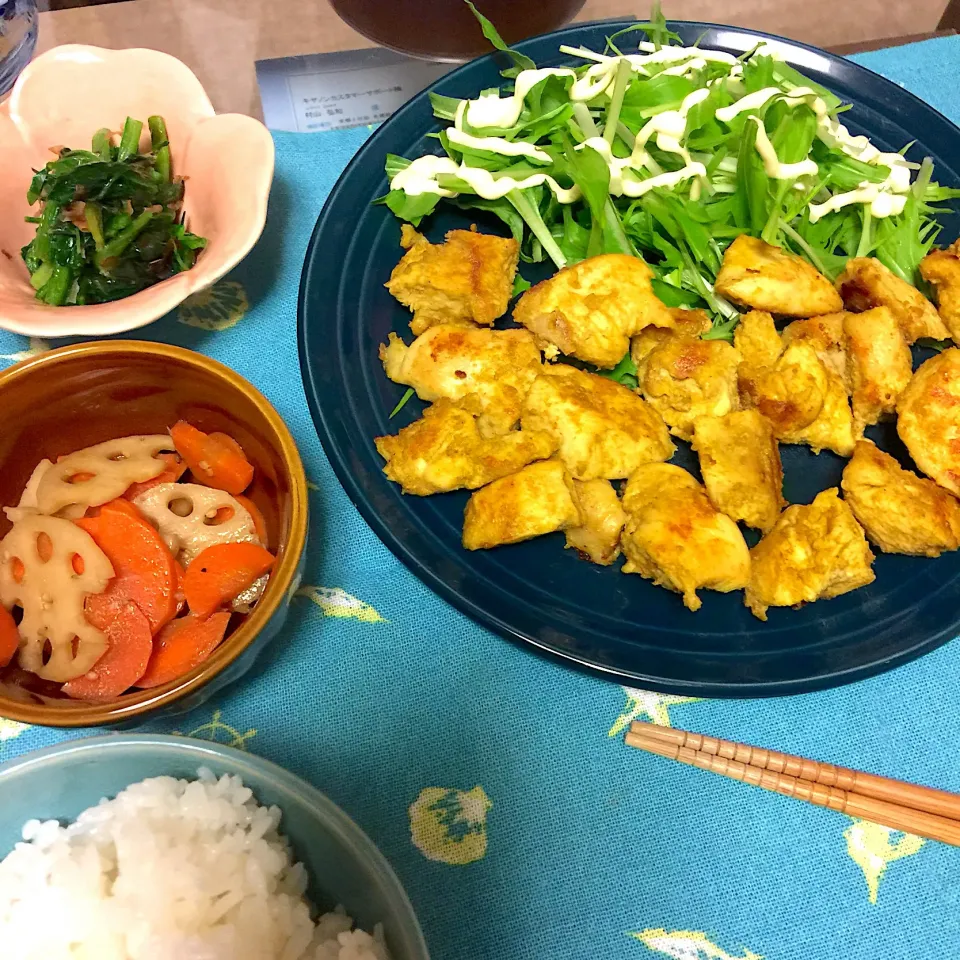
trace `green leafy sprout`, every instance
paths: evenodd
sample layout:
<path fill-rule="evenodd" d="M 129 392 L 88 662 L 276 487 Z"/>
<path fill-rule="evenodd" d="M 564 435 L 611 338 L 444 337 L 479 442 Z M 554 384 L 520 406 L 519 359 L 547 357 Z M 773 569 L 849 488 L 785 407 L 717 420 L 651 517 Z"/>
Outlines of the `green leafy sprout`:
<path fill-rule="evenodd" d="M 508 176 L 519 182 L 536 174 L 548 174 L 564 189 L 579 188 L 579 200 L 562 204 L 546 184 L 513 189 L 498 199 L 481 198 L 466 179 L 440 172 L 436 184 L 454 197 L 426 192 L 412 197 L 396 188 L 382 199 L 397 217 L 417 225 L 442 202 L 467 210 L 483 210 L 499 218 L 520 243 L 523 262 L 551 262 L 558 269 L 597 254 L 615 252 L 644 258 L 654 271 L 654 291 L 667 306 L 708 310 L 714 324 L 704 337 L 731 340 L 740 312 L 714 290 L 725 248 L 740 234 L 750 234 L 805 258 L 832 281 L 852 256 L 875 256 L 900 278 L 919 284 L 918 265 L 936 240 L 944 202 L 960 197 L 960 191 L 936 184 L 930 160 L 911 165 L 915 174 L 903 211 L 886 217 L 872 216 L 870 203 L 854 202 L 814 218 L 810 205 L 888 178 L 890 167 L 855 158 L 820 133 L 819 118 L 808 101 L 786 103 L 785 98 L 798 87 L 810 88 L 822 101 L 831 119 L 848 109 L 837 96 L 760 48 L 745 53 L 735 64 L 703 58 L 678 76 L 677 59 L 648 60 L 639 71 L 621 59 L 611 83 L 589 101 L 572 101 L 573 75 L 546 73 L 526 94 L 517 121 L 510 127 L 474 129 L 460 99 L 430 94 L 435 117 L 448 124 L 458 119 L 462 132 L 537 147 L 539 159 L 460 145 L 441 131 L 437 138 L 445 154 L 458 165 L 486 170 L 495 181 Z M 612 158 L 628 158 L 644 126 L 659 113 L 678 110 L 686 97 L 698 89 L 709 92 L 687 111 L 684 144 L 691 162 L 701 163 L 707 173 L 632 198 L 612 189 L 608 158 L 584 141 L 599 137 Z M 561 48 L 584 63 L 572 69 L 577 79 L 606 56 L 620 56 L 635 39 L 647 41 L 644 50 L 658 50 L 681 43 L 655 3 L 649 20 L 609 36 L 603 55 L 581 48 Z M 646 140 L 644 170 L 624 170 L 623 177 L 642 179 L 679 170 L 686 160 L 675 151 L 662 149 L 656 135 Z M 490 22 L 469 3 L 489 42 L 510 61 L 503 73 L 506 89 L 482 92 L 502 95 L 521 72 L 536 67 L 529 57 L 510 49 Z M 785 180 L 770 176 L 756 144 L 765 137 L 782 165 L 814 160 L 818 173 Z M 772 87 L 780 93 L 724 122 L 716 114 L 746 95 Z M 628 356 L 607 376 L 627 384 L 636 383 L 636 372 Z M 385 169 L 390 179 L 410 164 L 410 159 L 388 155 Z M 519 278 L 513 295 L 520 293 L 527 282 Z"/>

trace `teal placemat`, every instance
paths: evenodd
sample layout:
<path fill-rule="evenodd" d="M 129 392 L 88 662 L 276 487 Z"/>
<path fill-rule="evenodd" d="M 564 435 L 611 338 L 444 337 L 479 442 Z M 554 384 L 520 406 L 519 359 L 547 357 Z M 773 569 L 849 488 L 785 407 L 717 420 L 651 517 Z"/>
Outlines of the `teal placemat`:
<path fill-rule="evenodd" d="M 960 954 L 960 852 L 811 807 L 627 749 L 617 735 L 632 718 L 650 719 L 960 791 L 955 745 L 960 739 L 960 644 L 955 643 L 891 674 L 827 693 L 766 701 L 692 701 L 631 690 L 560 668 L 485 632 L 431 594 L 375 538 L 342 492 L 317 441 L 302 392 L 296 346 L 296 297 L 303 255 L 317 214 L 338 174 L 367 134 L 357 130 L 314 135 L 277 134 L 277 171 L 266 232 L 254 252 L 228 279 L 140 334 L 201 350 L 227 363 L 260 387 L 288 422 L 300 447 L 312 486 L 307 577 L 284 634 L 239 687 L 174 723 L 149 723 L 145 728 L 230 742 L 275 761 L 318 786 L 360 823 L 394 864 L 415 905 L 435 960 L 642 960 L 657 957 L 679 960 L 946 960 Z M 863 55 L 857 60 L 905 85 L 957 120 L 960 37 Z M 0 760 L 75 735 L 0 722 Z M 4 364 L 53 345 L 0 333 Z"/>

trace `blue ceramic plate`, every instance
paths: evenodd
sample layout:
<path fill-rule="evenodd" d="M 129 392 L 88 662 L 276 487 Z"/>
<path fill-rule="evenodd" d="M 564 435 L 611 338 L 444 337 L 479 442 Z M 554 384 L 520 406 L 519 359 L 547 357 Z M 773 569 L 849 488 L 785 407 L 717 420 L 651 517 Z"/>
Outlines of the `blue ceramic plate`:
<path fill-rule="evenodd" d="M 348 495 L 383 542 L 435 592 L 488 628 L 631 685 L 685 695 L 740 697 L 798 693 L 857 680 L 913 659 L 955 636 L 960 620 L 960 553 L 934 560 L 878 555 L 875 584 L 838 598 L 794 609 L 770 609 L 768 623 L 758 621 L 742 606 L 742 594 L 702 591 L 703 607 L 696 615 L 685 610 L 678 597 L 639 578 L 580 561 L 559 534 L 496 550 L 467 553 L 459 543 L 466 492 L 423 498 L 404 496 L 384 475 L 372 438 L 395 431 L 420 416 L 422 405 L 415 398 L 390 422 L 387 417 L 405 389 L 385 379 L 377 349 L 392 330 L 409 340 L 409 314 L 382 286 L 400 257 L 399 224 L 385 207 L 369 203 L 388 191 L 383 165 L 387 152 L 413 157 L 439 149 L 426 135 L 439 129 L 425 92 L 415 98 L 374 133 L 341 176 L 319 218 L 305 261 L 299 301 L 299 346 L 306 393 L 320 439 Z M 740 55 L 762 39 L 774 41 L 786 60 L 854 105 L 843 119 L 854 134 L 867 133 L 881 149 L 895 151 L 914 140 L 908 158 L 933 157 L 939 182 L 960 185 L 960 131 L 936 111 L 895 84 L 851 62 L 810 47 L 735 28 L 699 23 L 672 23 L 684 41 Z M 806 447 L 784 446 L 785 496 L 791 502 L 808 503 L 818 491 L 839 484 L 845 461 L 827 451 L 815 457 Z M 540 67 L 571 63 L 558 49 L 560 43 L 602 49 L 606 38 L 627 21 L 578 25 L 519 45 Z M 448 96 L 466 98 L 500 84 L 500 61 L 488 55 L 448 74 L 429 89 Z M 438 243 L 447 230 L 477 224 L 487 232 L 503 233 L 501 222 L 442 208 L 423 225 L 428 237 Z M 906 458 L 891 426 L 870 433 L 885 449 Z M 678 462 L 697 473 L 695 459 L 684 444 Z M 957 236 L 958 223 L 946 223 L 945 237 Z"/>
<path fill-rule="evenodd" d="M 21 828 L 28 819 L 70 821 L 105 797 L 111 798 L 131 783 L 150 777 L 163 776 L 196 779 L 198 768 L 207 767 L 218 777 L 224 774 L 239 776 L 262 805 L 277 805 L 282 812 L 281 831 L 290 841 L 295 859 L 305 864 L 310 876 L 309 898 L 320 908 L 327 911 L 342 903 L 362 929 L 370 930 L 380 922 L 394 960 L 430 960 L 412 905 L 387 861 L 363 831 L 339 808 L 315 788 L 267 760 L 219 744 L 177 736 L 147 735 L 112 735 L 65 742 L 30 753 L 0 765 L 0 860 L 21 838 Z"/>

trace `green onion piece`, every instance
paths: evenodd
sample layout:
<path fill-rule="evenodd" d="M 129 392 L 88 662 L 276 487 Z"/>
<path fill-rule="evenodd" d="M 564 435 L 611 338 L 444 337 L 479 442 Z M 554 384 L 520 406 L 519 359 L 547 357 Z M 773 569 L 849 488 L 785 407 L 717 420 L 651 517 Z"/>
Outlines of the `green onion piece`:
<path fill-rule="evenodd" d="M 171 161 L 168 136 L 165 122 L 162 116 L 155 115 L 148 118 L 148 123 L 152 146 L 155 156 L 155 168 L 164 182 L 171 182 Z"/>
<path fill-rule="evenodd" d="M 47 169 L 41 171 L 37 171 L 32 179 L 30 187 L 27 194 L 27 203 L 31 206 L 37 202 L 41 197 L 46 184 L 47 174 Z"/>
<path fill-rule="evenodd" d="M 740 198 L 744 208 L 745 224 L 749 226 L 753 235 L 760 236 L 766 224 L 769 180 L 756 147 L 758 127 L 762 122 L 759 117 L 752 115 L 747 118 L 741 137 L 738 156 L 737 173 L 737 185 Z"/>
<path fill-rule="evenodd" d="M 511 49 L 503 40 L 490 20 L 480 13 L 470 0 L 465 0 L 466 4 L 480 24 L 483 35 L 496 49 L 505 53 L 510 57 L 514 64 L 512 68 L 500 72 L 505 77 L 516 77 L 522 70 L 535 69 L 537 65 L 530 58 Z"/>
<path fill-rule="evenodd" d="M 637 368 L 629 350 L 612 370 L 596 370 L 597 375 L 614 381 L 631 389 L 635 389 L 638 387 Z"/>
<path fill-rule="evenodd" d="M 740 315 L 736 314 L 719 321 L 715 320 L 711 328 L 700 336 L 702 340 L 725 340 L 732 342 L 735 329 L 740 321 Z"/>
<path fill-rule="evenodd" d="M 153 218 L 154 214 L 149 211 L 144 211 L 116 236 L 105 244 L 103 248 L 97 251 L 94 256 L 94 261 L 98 269 L 102 272 L 109 272 L 105 267 L 109 261 L 119 257 Z"/>
<path fill-rule="evenodd" d="M 457 98 L 443 96 L 430 91 L 429 96 L 435 117 L 451 121 L 455 119 L 458 108 L 461 101 Z"/>
<path fill-rule="evenodd" d="M 931 338 L 921 337 L 916 342 L 916 346 L 932 350 L 939 354 L 952 346 L 952 341 L 938 341 Z"/>
<path fill-rule="evenodd" d="M 128 116 L 125 122 L 117 155 L 117 160 L 121 162 L 126 160 L 130 157 L 136 155 L 139 151 L 139 144 L 143 126 L 142 122 Z"/>
<path fill-rule="evenodd" d="M 394 408 L 389 415 L 389 419 L 392 419 L 403 407 L 414 394 L 414 390 L 412 387 L 407 389 L 401 399 Z"/>
<path fill-rule="evenodd" d="M 94 135 L 92 139 L 92 152 L 98 155 L 103 162 L 110 162 L 112 159 L 112 132 L 107 128 L 100 128 Z"/>

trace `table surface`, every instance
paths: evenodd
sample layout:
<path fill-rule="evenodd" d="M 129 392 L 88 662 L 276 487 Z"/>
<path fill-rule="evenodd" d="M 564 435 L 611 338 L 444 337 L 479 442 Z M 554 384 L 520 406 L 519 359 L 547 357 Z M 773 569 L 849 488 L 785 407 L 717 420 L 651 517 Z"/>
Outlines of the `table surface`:
<path fill-rule="evenodd" d="M 144 46 L 163 50 L 181 59 L 197 74 L 219 112 L 238 112 L 262 116 L 254 68 L 255 60 L 361 48 L 372 44 L 341 21 L 325 0 L 129 0 L 122 2 L 41 13 L 39 51 L 64 43 L 84 43 L 116 48 Z M 889 45 L 891 38 L 910 38 L 936 31 L 947 0 L 913 0 L 910 4 L 871 0 L 837 5 L 833 0 L 726 0 L 721 13 L 711 0 L 669 0 L 663 5 L 668 18 L 725 22 L 778 34 L 820 46 L 848 50 Z M 647 6 L 634 0 L 586 0 L 577 20 L 633 17 Z"/>

